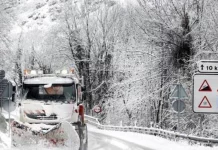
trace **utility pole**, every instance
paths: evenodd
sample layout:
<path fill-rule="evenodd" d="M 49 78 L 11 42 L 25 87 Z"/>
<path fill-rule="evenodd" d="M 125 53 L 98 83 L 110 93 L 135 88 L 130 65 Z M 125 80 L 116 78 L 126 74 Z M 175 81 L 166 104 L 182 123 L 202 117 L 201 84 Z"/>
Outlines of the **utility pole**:
<path fill-rule="evenodd" d="M 177 131 L 180 132 L 180 104 L 181 106 L 180 101 L 180 88 L 181 90 L 180 84 L 181 86 L 180 81 L 180 70 L 179 68 L 178 79 L 178 97 L 177 110 L 178 110 L 177 117 L 178 118 L 177 125 Z"/>

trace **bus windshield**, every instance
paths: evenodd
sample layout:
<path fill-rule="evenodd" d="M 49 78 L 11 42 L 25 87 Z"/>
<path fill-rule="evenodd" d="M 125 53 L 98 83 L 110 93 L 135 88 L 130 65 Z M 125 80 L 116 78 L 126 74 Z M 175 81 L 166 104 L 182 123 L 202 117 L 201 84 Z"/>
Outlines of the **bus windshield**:
<path fill-rule="evenodd" d="M 50 86 L 44 85 L 29 85 L 29 84 L 24 86 L 24 92 L 26 96 L 24 97 L 27 99 L 39 100 L 48 101 L 50 100 L 55 101 L 71 101 L 75 102 L 76 100 L 76 89 L 75 84 L 51 84 Z"/>

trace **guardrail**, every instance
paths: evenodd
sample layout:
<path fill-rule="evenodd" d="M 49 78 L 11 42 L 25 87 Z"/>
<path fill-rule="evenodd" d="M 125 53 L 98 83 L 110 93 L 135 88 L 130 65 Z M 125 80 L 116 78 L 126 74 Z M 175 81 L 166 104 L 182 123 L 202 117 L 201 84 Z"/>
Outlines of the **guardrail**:
<path fill-rule="evenodd" d="M 212 138 L 201 137 L 192 135 L 178 133 L 178 132 L 163 130 L 164 129 L 150 128 L 145 127 L 129 126 L 120 126 L 104 125 L 100 124 L 100 123 L 97 118 L 91 116 L 85 115 L 85 117 L 88 121 L 88 123 L 93 125 L 100 129 L 107 130 L 119 131 L 128 132 L 133 132 L 152 135 L 159 136 L 169 139 L 174 140 L 184 139 L 189 140 L 189 143 L 193 144 L 199 142 L 208 146 L 217 145 L 218 145 L 218 139 Z"/>

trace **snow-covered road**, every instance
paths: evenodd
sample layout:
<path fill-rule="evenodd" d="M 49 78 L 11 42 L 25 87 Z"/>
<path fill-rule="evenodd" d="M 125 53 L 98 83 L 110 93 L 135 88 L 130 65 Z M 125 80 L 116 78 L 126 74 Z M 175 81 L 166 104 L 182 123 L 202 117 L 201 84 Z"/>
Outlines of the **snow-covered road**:
<path fill-rule="evenodd" d="M 189 145 L 187 141 L 172 141 L 156 136 L 143 134 L 128 132 L 110 131 L 97 129 L 95 126 L 88 125 L 88 150 L 185 150 L 217 150 L 218 148 L 217 146 L 212 147 L 208 147 L 197 145 Z M 10 140 L 7 134 L 0 133 L 0 138 L 4 141 L 0 141 L 0 150 L 46 150 L 49 148 L 45 148 L 41 145 L 40 144 L 29 147 L 11 148 L 10 148 L 6 145 L 10 145 Z M 50 148 L 48 149 L 57 150 L 75 150 L 72 148 L 67 147 L 63 148 Z"/>
<path fill-rule="evenodd" d="M 111 136 L 106 135 L 90 131 L 89 132 L 89 149 L 87 150 L 151 150 L 151 149 L 141 146 L 137 145 L 133 143 L 127 142 L 123 140 L 118 139 Z"/>
<path fill-rule="evenodd" d="M 113 149 L 124 150 L 175 150 L 217 150 L 218 148 L 217 146 L 211 147 L 207 147 L 200 145 L 192 145 L 188 144 L 188 142 L 184 140 L 176 141 L 171 140 L 156 136 L 144 134 L 129 132 L 112 131 L 104 130 L 97 129 L 97 128 L 91 125 L 88 126 L 89 138 L 89 149 L 87 150 L 111 150 L 106 148 L 107 144 L 116 147 Z"/>

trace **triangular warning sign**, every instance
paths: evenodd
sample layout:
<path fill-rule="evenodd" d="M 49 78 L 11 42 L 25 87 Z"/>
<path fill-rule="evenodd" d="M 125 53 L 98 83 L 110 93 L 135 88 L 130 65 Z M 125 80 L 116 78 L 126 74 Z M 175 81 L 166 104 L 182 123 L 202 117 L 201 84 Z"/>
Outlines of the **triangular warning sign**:
<path fill-rule="evenodd" d="M 199 89 L 200 92 L 211 92 L 212 90 L 210 86 L 207 81 L 208 80 L 204 80 L 200 88 Z"/>
<path fill-rule="evenodd" d="M 183 84 L 177 84 L 172 93 L 170 96 L 170 98 L 177 98 L 188 99 L 188 96 L 185 90 L 182 85 Z"/>
<path fill-rule="evenodd" d="M 200 103 L 198 107 L 201 108 L 212 108 L 212 107 L 209 101 L 205 95 L 204 97 Z"/>

